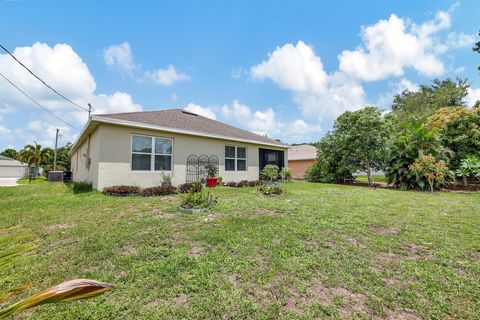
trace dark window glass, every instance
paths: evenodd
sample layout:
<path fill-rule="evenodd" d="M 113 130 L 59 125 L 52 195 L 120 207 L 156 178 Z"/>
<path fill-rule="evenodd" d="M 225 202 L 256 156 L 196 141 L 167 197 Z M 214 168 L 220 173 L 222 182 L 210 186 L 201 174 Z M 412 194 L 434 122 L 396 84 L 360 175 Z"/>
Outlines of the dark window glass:
<path fill-rule="evenodd" d="M 155 155 L 155 170 L 159 171 L 170 171 L 171 169 L 171 156 L 159 155 Z"/>
<path fill-rule="evenodd" d="M 237 171 L 246 171 L 246 160 L 237 160 Z"/>
<path fill-rule="evenodd" d="M 151 153 L 152 151 L 152 141 L 151 137 L 137 136 L 134 135 L 132 138 L 132 152 L 136 152 Z"/>
<path fill-rule="evenodd" d="M 150 155 L 142 154 L 132 154 L 132 170 L 151 170 L 151 157 Z"/>
<path fill-rule="evenodd" d="M 225 149 L 225 157 L 228 158 L 235 158 L 235 147 L 233 146 L 226 146 Z"/>
<path fill-rule="evenodd" d="M 246 159 L 246 148 L 241 147 L 237 147 L 237 158 L 244 159 Z"/>
<path fill-rule="evenodd" d="M 235 160 L 233 159 L 226 159 L 225 162 L 225 170 L 228 171 L 235 171 Z"/>
<path fill-rule="evenodd" d="M 171 154 L 172 152 L 172 140 L 163 138 L 155 138 L 155 153 L 158 154 Z"/>

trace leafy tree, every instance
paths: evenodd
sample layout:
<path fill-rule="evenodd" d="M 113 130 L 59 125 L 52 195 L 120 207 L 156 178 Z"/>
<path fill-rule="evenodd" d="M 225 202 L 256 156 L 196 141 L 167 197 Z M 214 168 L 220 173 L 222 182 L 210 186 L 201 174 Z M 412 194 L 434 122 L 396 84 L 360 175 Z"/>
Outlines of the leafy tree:
<path fill-rule="evenodd" d="M 480 53 L 480 41 L 477 41 L 475 44 L 475 46 L 473 48 L 474 51 L 478 53 Z M 480 65 L 478 68 L 479 72 L 480 70 Z M 479 32 L 479 37 L 480 35 L 480 30 Z"/>
<path fill-rule="evenodd" d="M 66 145 L 59 148 L 57 148 L 57 169 L 64 169 L 68 171 L 69 171 L 71 167 L 71 163 L 69 153 L 72 145 L 69 141 Z M 44 159 L 41 163 L 41 165 L 45 170 L 50 171 L 48 170 L 53 170 L 54 164 L 54 149 L 50 148 L 46 148 L 51 155 L 51 157 Z"/>
<path fill-rule="evenodd" d="M 6 149 L 0 153 L 0 155 L 13 159 L 16 159 L 18 154 L 18 153 L 15 149 L 9 148 Z"/>
<path fill-rule="evenodd" d="M 20 151 L 17 158 L 21 161 L 26 163 L 31 166 L 34 166 L 37 172 L 42 162 L 46 161 L 52 157 L 51 149 L 47 148 L 43 148 L 35 142 L 35 145 L 28 144 Z"/>
<path fill-rule="evenodd" d="M 455 170 L 459 168 L 461 160 L 466 158 L 470 155 L 480 155 L 480 109 L 476 108 L 472 109 L 463 107 L 455 107 L 451 108 L 439 108 L 426 122 L 432 130 L 438 132 L 440 136 L 442 144 L 454 152 L 454 156 L 450 160 L 449 165 L 450 169 Z"/>
<path fill-rule="evenodd" d="M 399 94 L 395 95 L 392 106 L 392 114 L 397 120 L 400 127 L 413 121 L 428 117 L 441 107 L 452 107 L 465 106 L 465 97 L 467 97 L 469 85 L 467 81 L 457 77 L 456 82 L 450 79 L 442 80 L 434 79 L 431 85 L 421 85 L 419 91 L 414 91 L 406 90 Z"/>
<path fill-rule="evenodd" d="M 438 133 L 431 131 L 424 121 L 418 121 L 406 127 L 403 133 L 396 136 L 391 140 L 387 154 L 385 172 L 388 183 L 403 189 L 422 188 L 425 186 L 427 181 L 424 179 L 420 179 L 410 170 L 410 166 L 420 157 L 424 155 L 431 155 L 447 164 L 453 153 L 443 146 Z"/>
<path fill-rule="evenodd" d="M 337 138 L 335 134 L 329 131 L 317 144 L 317 161 L 307 170 L 306 179 L 311 182 L 317 182 L 330 183 L 334 182 L 339 183 L 339 182 L 346 183 L 354 180 L 353 173 L 355 169 L 346 157 L 345 159 L 342 152 L 338 147 Z"/>
<path fill-rule="evenodd" d="M 431 155 L 421 155 L 414 163 L 409 166 L 410 170 L 417 175 L 417 179 L 418 178 L 422 177 L 426 179 L 429 185 L 431 193 L 433 193 L 434 187 L 439 185 L 444 182 L 449 172 L 447 167 L 443 161 L 437 161 L 437 159 Z"/>
<path fill-rule="evenodd" d="M 343 156 L 355 171 L 361 170 L 366 172 L 369 185 L 372 186 L 373 182 L 371 176 L 373 170 L 379 170 L 383 167 L 383 163 L 388 140 L 391 133 L 390 123 L 385 120 L 380 109 L 373 107 L 367 107 L 360 110 L 351 112 L 345 112 L 335 120 L 334 133 L 337 137 L 337 146 L 340 150 Z"/>

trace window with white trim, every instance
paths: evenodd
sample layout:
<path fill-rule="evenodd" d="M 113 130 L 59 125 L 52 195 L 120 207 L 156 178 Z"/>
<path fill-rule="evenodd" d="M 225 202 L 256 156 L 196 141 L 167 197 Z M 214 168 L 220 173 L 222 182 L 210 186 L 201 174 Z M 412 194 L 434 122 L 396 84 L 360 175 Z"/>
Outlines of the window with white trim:
<path fill-rule="evenodd" d="M 171 171 L 172 165 L 172 139 L 168 138 L 137 135 L 132 135 L 132 156 L 131 167 L 132 171 Z"/>
<path fill-rule="evenodd" d="M 247 147 L 230 146 L 226 145 L 225 148 L 225 171 L 247 171 Z"/>

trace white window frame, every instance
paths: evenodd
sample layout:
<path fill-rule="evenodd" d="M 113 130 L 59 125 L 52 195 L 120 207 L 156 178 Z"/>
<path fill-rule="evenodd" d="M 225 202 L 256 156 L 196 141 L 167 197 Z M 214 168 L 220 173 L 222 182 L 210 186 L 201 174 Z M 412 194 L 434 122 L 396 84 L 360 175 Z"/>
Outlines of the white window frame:
<path fill-rule="evenodd" d="M 149 172 L 153 171 L 160 172 L 173 172 L 173 163 L 174 143 L 173 138 L 158 136 L 153 136 L 133 133 L 131 134 L 130 151 L 130 172 Z M 150 170 L 134 170 L 132 166 L 133 166 L 133 154 L 137 154 L 150 155 L 151 159 Z M 151 139 L 151 153 L 133 151 L 133 136 L 143 137 L 147 137 Z M 156 153 L 155 146 L 156 148 L 155 140 L 156 138 L 170 140 L 171 144 L 171 154 L 166 154 Z M 170 170 L 155 170 L 155 155 L 164 156 L 170 156 Z"/>
<path fill-rule="evenodd" d="M 225 145 L 225 148 L 226 150 L 226 147 L 234 147 L 235 149 L 235 157 L 227 157 L 225 150 L 225 170 L 227 172 L 235 172 L 239 171 L 240 172 L 244 172 L 248 171 L 248 160 L 247 162 L 248 154 L 248 147 L 244 146 L 229 145 Z M 226 160 L 234 160 L 234 170 L 226 170 Z M 245 162 L 245 170 L 238 170 L 237 161 L 239 160 L 244 160 Z M 238 157 L 238 153 L 237 149 L 239 148 L 244 148 L 245 150 L 245 158 L 240 158 Z"/>

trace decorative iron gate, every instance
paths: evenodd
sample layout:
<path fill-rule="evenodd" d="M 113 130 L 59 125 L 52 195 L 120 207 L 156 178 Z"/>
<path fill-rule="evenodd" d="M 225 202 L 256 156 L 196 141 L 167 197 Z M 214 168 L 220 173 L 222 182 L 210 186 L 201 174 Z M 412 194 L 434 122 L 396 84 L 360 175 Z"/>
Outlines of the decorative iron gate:
<path fill-rule="evenodd" d="M 187 158 L 186 175 L 186 183 L 192 183 L 198 181 L 204 183 L 207 176 L 207 168 L 206 170 L 207 165 L 214 165 L 217 169 L 218 173 L 219 161 L 218 157 L 214 155 L 208 156 L 204 154 L 197 156 L 192 154 Z"/>

